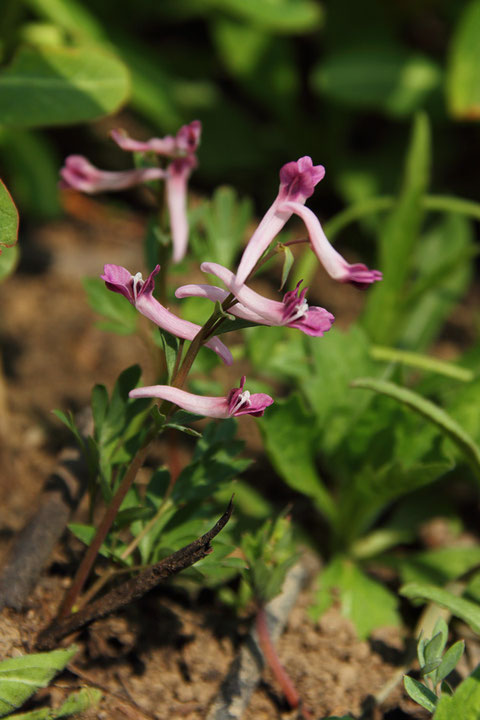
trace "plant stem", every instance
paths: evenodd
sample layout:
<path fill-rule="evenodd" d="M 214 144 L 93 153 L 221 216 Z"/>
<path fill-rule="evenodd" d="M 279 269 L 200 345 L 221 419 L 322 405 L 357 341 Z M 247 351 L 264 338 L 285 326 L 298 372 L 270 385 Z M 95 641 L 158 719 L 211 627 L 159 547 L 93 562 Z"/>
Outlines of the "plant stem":
<path fill-rule="evenodd" d="M 269 633 L 267 621 L 267 614 L 264 606 L 260 604 L 255 621 L 259 644 L 261 648 L 264 658 L 282 689 L 284 695 L 288 703 L 291 708 L 296 708 L 300 706 L 300 711 L 304 720 L 313 720 L 313 717 L 309 711 L 301 706 L 301 702 L 300 697 L 290 677 L 280 662 Z"/>
<path fill-rule="evenodd" d="M 71 612 L 76 600 L 84 585 L 102 545 L 124 499 L 147 455 L 153 437 L 150 433 L 132 460 L 110 504 L 107 508 L 93 540 L 86 552 L 78 568 L 71 587 L 66 594 L 58 613 L 57 620 L 63 619 Z"/>

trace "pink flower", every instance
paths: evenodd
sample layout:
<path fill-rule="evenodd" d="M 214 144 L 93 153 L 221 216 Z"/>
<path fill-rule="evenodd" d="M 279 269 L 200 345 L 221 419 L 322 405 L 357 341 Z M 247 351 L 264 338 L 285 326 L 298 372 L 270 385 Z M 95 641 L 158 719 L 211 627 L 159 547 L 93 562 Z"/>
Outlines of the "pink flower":
<path fill-rule="evenodd" d="M 169 211 L 173 248 L 173 254 L 172 258 L 174 263 L 180 262 L 185 255 L 187 250 L 189 229 L 187 215 L 187 190 L 188 180 L 192 171 L 196 167 L 197 161 L 193 155 L 173 160 L 168 167 L 168 175 L 166 183 L 166 187 L 167 203 Z"/>
<path fill-rule="evenodd" d="M 111 264 L 107 264 L 101 277 L 105 282 L 108 289 L 121 294 L 141 313 L 161 328 L 178 337 L 191 341 L 200 330 L 200 326 L 180 318 L 173 314 L 153 297 L 154 283 L 154 278 L 160 270 L 159 264 L 144 281 L 140 272 L 133 276 L 123 267 Z M 233 361 L 230 351 L 216 336 L 206 341 L 206 346 L 215 351 L 227 365 L 231 365 Z"/>
<path fill-rule="evenodd" d="M 295 162 L 288 163 L 280 169 L 280 185 L 278 195 L 260 223 L 247 245 L 241 259 L 236 276 L 236 285 L 237 289 L 244 284 L 262 255 L 293 214 L 299 215 L 305 223 L 313 250 L 329 274 L 335 279 L 341 282 L 350 282 L 363 287 L 382 278 L 382 274 L 375 270 L 371 271 L 363 264 L 350 265 L 329 243 L 316 216 L 308 209 L 304 207 L 306 200 L 313 194 L 316 184 L 324 177 L 325 171 L 323 166 L 314 166 L 310 157 L 306 156 Z"/>
<path fill-rule="evenodd" d="M 102 171 L 91 164 L 86 157 L 78 155 L 71 155 L 66 158 L 64 167 L 60 170 L 61 180 L 59 185 L 63 188 L 72 188 L 88 194 L 93 194 L 108 191 L 123 190 L 142 183 L 167 177 L 167 172 L 160 168 L 143 168 L 116 172 Z"/>
<path fill-rule="evenodd" d="M 128 394 L 132 398 L 156 397 L 173 403 L 185 410 L 199 415 L 222 419 L 247 414 L 255 416 L 262 416 L 266 408 L 272 404 L 273 400 L 269 395 L 262 393 L 251 394 L 248 390 L 243 390 L 246 377 L 242 376 L 240 387 L 231 389 L 226 397 L 199 396 L 171 386 L 159 385 L 134 389 Z"/>
<path fill-rule="evenodd" d="M 178 157 L 195 153 L 199 145 L 201 133 L 201 125 L 200 121 L 195 120 L 179 129 L 175 137 L 171 136 L 167 136 L 163 138 L 152 138 L 146 141 L 138 141 L 130 138 L 124 130 L 120 129 L 111 130 L 111 137 L 123 150 L 134 152 L 149 152 L 170 157 Z"/>
<path fill-rule="evenodd" d="M 112 130 L 111 135 L 115 142 L 124 150 L 134 152 L 152 152 L 159 155 L 163 155 L 173 158 L 166 170 L 166 193 L 170 219 L 173 247 L 173 262 L 178 263 L 185 257 L 188 241 L 187 198 L 187 188 L 188 180 L 192 171 L 198 165 L 195 153 L 199 145 L 201 133 L 201 121 L 193 121 L 189 124 L 182 126 L 178 131 L 175 137 L 153 138 L 147 141 L 138 141 L 131 138 L 122 130 Z"/>
<path fill-rule="evenodd" d="M 226 268 L 216 263 L 203 263 L 201 267 L 202 271 L 216 275 L 235 296 L 238 302 L 227 311 L 240 318 L 261 324 L 276 326 L 286 326 L 296 328 L 311 336 L 321 336 L 330 329 L 334 320 L 334 316 L 322 307 L 310 307 L 305 299 L 306 288 L 300 291 L 298 282 L 297 288 L 284 294 L 283 302 L 268 299 L 244 285 L 239 288 L 236 284 L 234 274 Z M 213 301 L 223 302 L 228 295 L 226 291 L 214 286 L 204 285 L 187 285 L 177 289 L 176 296 L 180 298 L 190 296 L 207 297 Z"/>

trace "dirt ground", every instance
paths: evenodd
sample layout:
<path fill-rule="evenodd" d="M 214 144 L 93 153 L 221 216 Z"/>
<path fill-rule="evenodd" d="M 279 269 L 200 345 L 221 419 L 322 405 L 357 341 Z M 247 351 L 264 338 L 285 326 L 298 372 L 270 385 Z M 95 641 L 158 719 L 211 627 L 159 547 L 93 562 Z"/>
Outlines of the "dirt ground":
<path fill-rule="evenodd" d="M 50 412 L 54 408 L 77 410 L 87 406 L 92 385 L 99 381 L 109 386 L 124 367 L 140 360 L 148 373 L 148 360 L 141 343 L 97 330 L 95 314 L 88 307 L 81 284 L 83 275 L 98 276 L 107 261 L 138 269 L 143 228 L 140 220 L 125 212 L 117 219 L 100 204 L 78 197 L 69 199 L 70 217 L 37 229 L 26 229 L 21 238 L 23 257 L 19 272 L 0 287 L 0 343 L 7 382 L 6 432 L 1 445 L 0 514 L 0 563 L 8 551 L 13 536 L 35 511 L 43 484 L 54 467 L 58 451 L 70 441 L 69 434 Z M 98 622 L 76 639 L 81 649 L 70 670 L 59 676 L 51 688 L 40 693 L 31 707 L 50 702 L 57 707 L 68 690 L 94 683 L 105 692 L 99 707 L 84 716 L 92 719 L 143 718 L 199 720 L 204 717 L 249 626 L 249 617 L 237 621 L 210 591 L 192 597 L 170 585 L 153 592 L 123 614 Z M 357 717 L 394 720 L 429 717 L 405 697 L 399 683 L 380 709 L 371 700 L 398 673 L 404 642 L 399 632 L 384 628 L 368 642 L 358 642 L 350 625 L 334 607 L 315 625 L 306 614 L 311 589 L 307 589 L 300 597 L 278 646 L 279 655 L 315 718 L 350 713 Z M 23 614 L 5 609 L 0 616 L 0 660 L 27 651 L 31 637 L 54 616 L 59 599 L 70 579 L 61 571 L 66 559 L 64 544 L 55 550 L 50 568 L 45 571 Z M 244 720 L 297 717 L 295 712 L 288 711 L 273 677 L 266 670 Z M 241 431 L 255 453 L 259 450 L 252 418 L 247 420 Z M 341 324 L 349 321 L 348 288 L 342 287 L 344 307 L 334 308 Z"/>

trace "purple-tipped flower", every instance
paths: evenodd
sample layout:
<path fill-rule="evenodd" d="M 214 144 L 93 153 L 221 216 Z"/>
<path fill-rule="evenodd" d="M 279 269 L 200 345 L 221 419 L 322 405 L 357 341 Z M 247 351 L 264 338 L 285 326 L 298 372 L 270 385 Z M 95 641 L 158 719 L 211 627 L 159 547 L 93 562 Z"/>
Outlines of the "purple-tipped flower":
<path fill-rule="evenodd" d="M 163 138 L 152 138 L 146 141 L 139 141 L 129 137 L 127 133 L 121 129 L 116 129 L 111 131 L 111 137 L 118 144 L 120 148 L 126 151 L 137 152 L 152 152 L 156 154 L 171 157 L 178 157 L 191 155 L 195 153 L 199 145 L 201 133 L 201 125 L 200 121 L 196 120 L 188 124 L 181 127 L 175 136 L 167 136 Z"/>
<path fill-rule="evenodd" d="M 382 273 L 377 270 L 371 270 L 363 263 L 349 264 L 332 246 L 326 236 L 316 215 L 302 204 L 297 202 L 290 202 L 285 205 L 286 209 L 298 215 L 304 222 L 308 232 L 312 248 L 329 275 L 334 279 L 343 283 L 352 283 L 363 290 L 371 283 L 382 280 Z"/>
<path fill-rule="evenodd" d="M 262 393 L 251 393 L 247 390 L 243 390 L 246 379 L 243 375 L 239 388 L 233 388 L 226 397 L 199 396 L 171 386 L 159 385 L 134 389 L 128 394 L 132 398 L 156 397 L 173 403 L 185 410 L 203 416 L 225 419 L 246 414 L 250 414 L 254 416 L 262 416 L 266 408 L 272 404 L 273 400 L 269 395 Z"/>
<path fill-rule="evenodd" d="M 160 168 L 145 168 L 114 172 L 100 170 L 91 164 L 86 157 L 78 155 L 71 155 L 66 158 L 64 167 L 60 170 L 61 180 L 59 185 L 63 188 L 72 188 L 88 194 L 94 194 L 109 191 L 123 190 L 149 181 L 167 178 L 167 172 Z"/>
<path fill-rule="evenodd" d="M 134 276 L 124 267 L 111 264 L 107 264 L 101 277 L 105 282 L 108 289 L 121 294 L 141 313 L 161 328 L 178 337 L 191 341 L 200 330 L 200 326 L 180 318 L 169 311 L 153 297 L 154 283 L 154 278 L 160 270 L 159 264 L 144 281 L 140 272 Z M 215 351 L 227 365 L 231 365 L 233 361 L 232 355 L 228 349 L 216 336 L 207 341 L 206 346 Z"/>
<path fill-rule="evenodd" d="M 306 156 L 296 161 L 288 163 L 280 169 L 280 185 L 278 195 L 253 234 L 245 249 L 238 268 L 235 281 L 237 289 L 245 282 L 262 255 L 293 214 L 299 215 L 306 225 L 313 250 L 329 274 L 335 279 L 341 282 L 351 282 L 361 287 L 382 279 L 382 274 L 375 270 L 371 271 L 363 264 L 350 265 L 329 243 L 316 216 L 303 205 L 313 193 L 316 185 L 324 176 L 325 172 L 323 166 L 314 166 L 310 157 Z"/>
<path fill-rule="evenodd" d="M 212 274 L 221 279 L 230 292 L 234 294 L 238 302 L 227 311 L 231 314 L 254 323 L 275 326 L 286 326 L 296 328 L 308 335 L 319 337 L 330 329 L 335 317 L 323 307 L 310 307 L 305 299 L 306 293 L 306 288 L 300 291 L 300 282 L 295 289 L 284 294 L 283 302 L 267 299 L 243 284 L 238 290 L 234 274 L 226 268 L 216 263 L 203 263 L 201 267 L 202 271 Z M 187 285 L 177 289 L 176 296 L 180 298 L 190 296 L 207 297 L 213 301 L 223 302 L 227 296 L 227 292 L 214 286 L 204 285 Z"/>

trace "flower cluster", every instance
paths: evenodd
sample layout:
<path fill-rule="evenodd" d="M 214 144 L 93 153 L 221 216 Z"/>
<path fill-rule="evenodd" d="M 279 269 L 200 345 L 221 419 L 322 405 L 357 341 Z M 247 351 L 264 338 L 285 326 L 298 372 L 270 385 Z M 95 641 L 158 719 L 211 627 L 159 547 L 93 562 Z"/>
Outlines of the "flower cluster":
<path fill-rule="evenodd" d="M 110 133 L 112 138 L 122 150 L 130 152 L 148 152 L 171 159 L 166 168 L 151 167 L 115 172 L 104 171 L 94 167 L 84 156 L 72 155 L 66 158 L 65 165 L 60 172 L 61 178 L 60 185 L 64 188 L 71 188 L 90 194 L 121 190 L 154 180 L 165 180 L 167 205 L 169 211 L 173 248 L 173 260 L 176 264 L 185 256 L 188 240 L 187 201 L 187 185 L 191 172 L 197 165 L 196 152 L 200 141 L 201 124 L 198 120 L 180 128 L 175 137 L 153 138 L 145 142 L 138 141 L 131 138 L 122 130 L 114 130 Z"/>
<path fill-rule="evenodd" d="M 309 306 L 306 298 L 307 288 L 300 289 L 301 281 L 294 290 L 285 293 L 282 301 L 265 298 L 246 284 L 263 255 L 293 214 L 297 215 L 304 223 L 312 250 L 331 277 L 342 283 L 349 282 L 363 289 L 382 278 L 382 274 L 359 263 L 350 265 L 329 243 L 317 217 L 305 204 L 326 172 L 322 165 L 314 166 L 310 157 L 306 156 L 282 166 L 280 173 L 280 184 L 277 196 L 250 239 L 243 253 L 236 273 L 216 263 L 203 262 L 201 270 L 218 278 L 227 289 L 208 284 L 190 284 L 179 287 L 175 292 L 177 299 L 192 296 L 209 298 L 213 303 L 227 303 L 228 313 L 260 325 L 293 327 L 311 336 L 320 337 L 331 328 L 335 317 L 323 307 Z M 173 259 L 176 263 L 185 255 L 188 236 L 186 209 L 187 180 L 197 163 L 195 154 L 200 140 L 201 126 L 197 120 L 179 129 L 176 135 L 142 141 L 133 140 L 122 130 L 112 131 L 112 138 L 124 151 L 151 153 L 169 158 L 166 168 L 152 167 L 115 173 L 97 170 L 82 156 L 69 156 L 61 173 L 63 185 L 89 193 L 121 189 L 154 179 L 165 179 L 173 245 Z M 202 328 L 173 314 L 154 297 L 154 279 L 161 268 L 158 264 L 145 281 L 140 273 L 133 275 L 123 267 L 110 264 L 105 266 L 102 277 L 108 289 L 124 295 L 135 308 L 159 327 L 182 339 L 193 341 Z M 190 412 L 217 418 L 224 418 L 246 414 L 260 416 L 274 400 L 264 393 L 251 394 L 244 388 L 245 376 L 238 388 L 234 388 L 224 397 L 200 397 L 174 386 L 160 385 L 138 388 L 130 392 L 131 398 L 154 397 L 173 403 Z M 217 353 L 227 365 L 233 364 L 232 355 L 223 342 L 214 336 L 206 339 L 205 345 Z"/>

